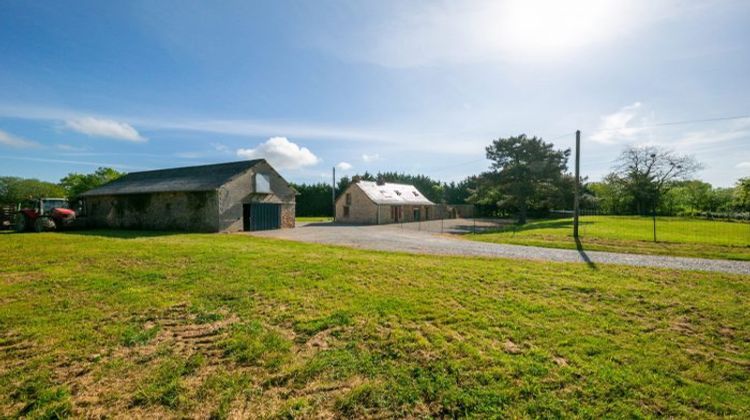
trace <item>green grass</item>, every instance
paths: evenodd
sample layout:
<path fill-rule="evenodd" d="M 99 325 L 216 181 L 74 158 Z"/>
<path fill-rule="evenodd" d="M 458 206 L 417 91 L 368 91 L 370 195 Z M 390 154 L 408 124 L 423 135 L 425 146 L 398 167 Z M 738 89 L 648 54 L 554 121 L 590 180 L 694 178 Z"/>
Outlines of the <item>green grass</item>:
<path fill-rule="evenodd" d="M 397 254 L 271 240 L 244 235 L 175 235 L 154 233 L 97 231 L 88 233 L 0 234 L 0 369 L 0 417 L 228 417 L 572 417 L 750 417 L 750 277 L 630 267 Z"/>
<path fill-rule="evenodd" d="M 657 243 L 653 239 L 653 223 L 651 217 L 611 216 L 582 216 L 579 233 L 582 247 L 589 250 L 723 259 L 750 260 L 750 223 L 701 220 L 697 219 L 670 217 L 657 217 Z M 537 220 L 522 226 L 510 225 L 499 231 L 465 235 L 464 238 L 477 241 L 558 248 L 576 249 L 577 245 L 572 236 L 572 219 Z"/>
<path fill-rule="evenodd" d="M 299 222 L 307 223 L 324 222 L 330 222 L 333 220 L 332 217 L 325 217 L 322 216 L 318 217 L 296 217 L 296 221 Z"/>

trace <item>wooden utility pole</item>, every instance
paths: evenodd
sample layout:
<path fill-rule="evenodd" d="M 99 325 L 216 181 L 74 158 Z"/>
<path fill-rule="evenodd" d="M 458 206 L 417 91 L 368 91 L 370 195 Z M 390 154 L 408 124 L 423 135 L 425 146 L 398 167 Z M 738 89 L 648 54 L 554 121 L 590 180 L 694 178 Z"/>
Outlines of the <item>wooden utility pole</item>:
<path fill-rule="evenodd" d="M 576 130 L 576 182 L 573 203 L 573 237 L 578 239 L 578 218 L 581 213 L 581 130 Z"/>
<path fill-rule="evenodd" d="M 336 214 L 335 200 L 336 194 L 336 182 L 335 165 L 332 169 L 332 218 L 335 222 Z"/>

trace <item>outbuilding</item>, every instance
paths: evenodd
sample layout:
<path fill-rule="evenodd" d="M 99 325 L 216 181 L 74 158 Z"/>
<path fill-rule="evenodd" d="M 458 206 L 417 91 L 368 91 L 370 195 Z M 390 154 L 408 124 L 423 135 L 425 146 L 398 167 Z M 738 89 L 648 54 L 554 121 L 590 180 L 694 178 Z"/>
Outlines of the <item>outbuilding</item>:
<path fill-rule="evenodd" d="M 336 222 L 342 223 L 365 224 L 383 224 L 437 219 L 442 217 L 437 206 L 423 195 L 417 188 L 412 185 L 382 182 L 364 181 L 359 181 L 350 185 L 336 201 Z"/>
<path fill-rule="evenodd" d="M 92 227 L 209 232 L 228 232 L 290 228 L 295 226 L 295 200 L 296 192 L 265 159 L 129 173 L 118 179 L 82 194 L 84 215 Z"/>

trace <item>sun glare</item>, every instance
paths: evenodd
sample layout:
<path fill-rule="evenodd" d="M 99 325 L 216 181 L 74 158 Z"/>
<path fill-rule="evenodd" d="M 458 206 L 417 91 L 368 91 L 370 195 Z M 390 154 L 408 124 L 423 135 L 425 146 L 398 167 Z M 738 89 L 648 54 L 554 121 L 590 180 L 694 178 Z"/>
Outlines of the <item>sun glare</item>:
<path fill-rule="evenodd" d="M 589 0 L 561 1 L 537 0 L 512 0 L 501 5 L 499 11 L 501 27 L 499 33 L 506 48 L 521 55 L 530 55 L 564 53 L 577 48 L 610 38 L 625 19 L 624 14 L 619 14 L 620 8 L 617 3 L 605 1 Z"/>

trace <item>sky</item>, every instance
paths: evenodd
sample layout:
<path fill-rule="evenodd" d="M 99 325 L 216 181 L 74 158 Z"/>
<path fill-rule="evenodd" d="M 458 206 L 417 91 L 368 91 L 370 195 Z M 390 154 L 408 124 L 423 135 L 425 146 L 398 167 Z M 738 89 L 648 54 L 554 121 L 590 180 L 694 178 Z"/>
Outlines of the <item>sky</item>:
<path fill-rule="evenodd" d="M 731 186 L 739 177 L 750 176 L 750 1 L 605 0 L 387 1 L 212 2 L 136 0 L 127 2 L 6 0 L 0 3 L 0 174 L 56 181 L 70 172 L 91 172 L 101 165 L 131 171 L 213 163 L 265 157 L 291 182 L 327 182 L 335 165 L 339 175 L 383 171 L 425 174 L 444 181 L 456 181 L 488 169 L 484 148 L 494 139 L 521 134 L 540 137 L 562 149 L 574 146 L 574 130 L 582 130 L 581 173 L 595 181 L 608 173 L 619 153 L 627 146 L 657 145 L 693 156 L 704 165 L 696 176 L 718 186 Z"/>

